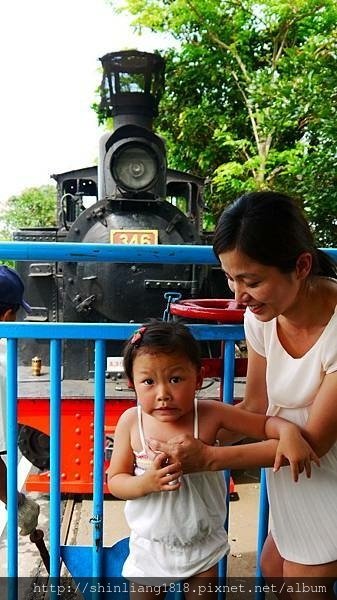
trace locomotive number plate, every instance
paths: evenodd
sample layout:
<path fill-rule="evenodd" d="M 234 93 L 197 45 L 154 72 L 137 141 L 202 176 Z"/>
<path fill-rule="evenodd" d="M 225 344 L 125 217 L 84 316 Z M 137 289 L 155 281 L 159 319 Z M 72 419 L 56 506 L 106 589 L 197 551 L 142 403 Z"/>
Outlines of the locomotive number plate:
<path fill-rule="evenodd" d="M 137 244 L 144 245 L 149 244 L 153 245 L 158 244 L 158 230 L 144 230 L 136 229 L 138 230 L 124 229 L 126 230 L 118 229 L 110 230 L 110 242 L 116 244 Z"/>

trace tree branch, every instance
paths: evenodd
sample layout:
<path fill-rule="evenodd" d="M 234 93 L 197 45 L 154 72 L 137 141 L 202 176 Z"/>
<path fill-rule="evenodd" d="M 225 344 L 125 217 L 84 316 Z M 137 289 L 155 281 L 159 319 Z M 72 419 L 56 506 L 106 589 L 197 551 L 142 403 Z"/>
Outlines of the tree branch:
<path fill-rule="evenodd" d="M 247 82 L 251 81 L 247 70 L 239 54 L 234 49 L 232 45 L 227 44 L 220 39 L 209 27 L 207 33 L 211 40 L 217 45 L 228 52 L 233 56 L 246 80 Z M 204 22 L 202 16 L 191 0 L 186 0 L 186 4 L 190 7 L 191 11 L 195 14 L 200 24 Z"/>
<path fill-rule="evenodd" d="M 325 6 L 324 2 L 323 2 L 313 10 L 308 11 L 295 16 L 288 21 L 286 21 L 275 38 L 274 43 L 274 49 L 272 61 L 274 69 L 277 63 L 281 56 L 284 49 L 287 37 L 290 29 L 298 22 L 317 13 L 319 10 Z M 276 43 L 281 39 L 279 45 Z"/>
<path fill-rule="evenodd" d="M 278 174 L 283 172 L 285 169 L 284 165 L 279 165 L 272 170 L 266 178 L 266 182 L 268 182 L 268 184 L 272 184 L 275 178 Z"/>
<path fill-rule="evenodd" d="M 240 83 L 237 75 L 235 71 L 231 71 L 231 73 L 236 84 L 244 100 L 252 126 L 254 137 L 257 145 L 259 148 L 260 142 L 259 135 L 258 131 L 257 122 L 254 116 L 252 107 L 251 106 L 250 102 L 243 89 Z"/>

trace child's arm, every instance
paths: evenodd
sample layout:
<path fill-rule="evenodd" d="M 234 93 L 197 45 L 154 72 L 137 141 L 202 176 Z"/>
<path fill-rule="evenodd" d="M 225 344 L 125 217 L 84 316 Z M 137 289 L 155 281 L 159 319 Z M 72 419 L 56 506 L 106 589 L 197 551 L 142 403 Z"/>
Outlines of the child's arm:
<path fill-rule="evenodd" d="M 320 463 L 318 456 L 303 436 L 301 431 L 298 426 L 281 418 L 274 417 L 267 418 L 265 429 L 268 438 L 275 438 L 279 439 L 273 467 L 275 472 L 282 466 L 289 464 L 290 465 L 294 481 L 298 481 L 298 476 L 304 469 L 308 478 L 311 476 L 311 461 L 315 462 L 318 467 Z"/>
<path fill-rule="evenodd" d="M 241 432 L 246 436 L 259 439 L 278 439 L 279 441 L 275 455 L 274 470 L 276 471 L 283 465 L 290 464 L 291 469 L 294 481 L 298 480 L 299 473 L 305 470 L 308 477 L 311 477 L 311 460 L 319 466 L 319 460 L 315 453 L 311 447 L 301 434 L 300 429 L 293 423 L 278 417 L 268 417 L 229 405 L 224 405 L 215 401 L 215 407 L 212 403 L 212 411 L 216 410 L 222 427 L 226 424 L 229 431 Z"/>
<path fill-rule="evenodd" d="M 121 415 L 116 428 L 114 439 L 114 447 L 107 475 L 108 490 L 115 496 L 122 499 L 132 499 L 144 496 L 152 492 L 169 491 L 174 491 L 180 487 L 179 478 L 182 475 L 179 463 L 175 463 L 162 467 L 162 462 L 167 457 L 163 454 L 160 454 L 155 458 L 152 469 L 139 476 L 133 475 L 134 462 L 134 458 L 130 440 L 130 434 L 134 413 L 134 409 L 130 409 Z"/>
<path fill-rule="evenodd" d="M 147 441 L 153 450 L 165 452 L 169 456 L 172 461 L 179 461 L 182 466 L 183 472 L 215 471 L 226 469 L 247 469 L 261 467 L 273 467 L 275 462 L 275 458 L 279 442 L 274 439 L 270 439 L 254 443 L 223 447 L 206 445 L 200 439 L 196 439 L 189 435 L 183 435 L 181 434 L 164 443 L 152 439 Z M 300 466 L 297 470 L 301 471 Z"/>
<path fill-rule="evenodd" d="M 190 435 L 183 434 L 179 434 L 165 443 L 152 439 L 148 440 L 149 446 L 155 451 L 161 451 L 168 455 L 172 461 L 178 461 L 182 464 L 183 472 L 187 473 L 205 471 L 214 471 L 226 469 L 243 469 L 261 467 L 269 467 L 273 466 L 275 459 L 275 455 L 278 444 L 278 440 L 268 440 L 255 443 L 224 447 L 208 445 Z"/>
<path fill-rule="evenodd" d="M 247 340 L 247 346 L 249 359 L 248 364 L 246 383 L 244 387 L 245 390 L 244 397 L 241 402 L 235 405 L 236 408 L 260 414 L 265 416 L 268 405 L 268 400 L 266 384 L 266 359 L 254 351 Z M 243 432 L 231 431 L 226 427 L 218 432 L 217 437 L 223 444 L 233 443 L 247 437 Z M 248 437 L 257 437 L 253 435 Z"/>
<path fill-rule="evenodd" d="M 217 430 L 223 428 L 235 432 L 239 431 L 246 436 L 259 439 L 272 438 L 262 442 L 228 447 L 214 447 L 204 444 L 199 440 L 194 440 L 187 436 L 178 436 L 170 441 L 167 445 L 151 440 L 150 445 L 153 450 L 164 451 L 171 456 L 172 461 L 182 461 L 184 472 L 192 472 L 207 470 L 218 470 L 230 468 L 237 469 L 274 466 L 276 455 L 278 459 L 276 469 L 280 467 L 280 457 L 285 455 L 291 466 L 295 482 L 299 474 L 305 467 L 308 477 L 310 473 L 309 462 L 313 460 L 318 463 L 318 459 L 309 445 L 302 437 L 296 425 L 276 417 L 268 417 L 216 401 L 206 400 L 199 402 L 200 410 L 200 421 L 208 419 L 208 422 L 214 423 Z M 285 460 L 282 464 L 289 464 Z M 279 442 L 275 438 L 281 438 Z M 278 452 L 279 443 L 281 444 L 280 448 Z"/>

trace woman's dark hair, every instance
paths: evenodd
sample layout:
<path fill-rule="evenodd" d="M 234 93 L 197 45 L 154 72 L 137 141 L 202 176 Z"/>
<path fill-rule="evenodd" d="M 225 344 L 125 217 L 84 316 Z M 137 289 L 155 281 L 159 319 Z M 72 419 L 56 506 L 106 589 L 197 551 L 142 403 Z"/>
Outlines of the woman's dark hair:
<path fill-rule="evenodd" d="M 123 364 L 125 373 L 128 379 L 133 383 L 133 362 L 138 353 L 144 351 L 149 351 L 155 353 L 164 353 L 168 354 L 175 353 L 180 353 L 187 356 L 193 365 L 199 370 L 201 367 L 201 358 L 199 345 L 187 327 L 179 322 L 167 322 L 152 320 L 148 323 L 145 323 L 140 329 L 136 331 L 130 339 L 125 344 L 123 355 Z"/>
<path fill-rule="evenodd" d="M 296 262 L 301 253 L 306 252 L 311 253 L 313 261 L 311 274 L 337 278 L 337 266 L 327 254 L 316 247 L 313 234 L 303 213 L 295 200 L 284 194 L 268 191 L 261 191 L 244 194 L 224 210 L 217 225 L 213 242 L 213 248 L 216 255 L 232 250 L 237 249 L 255 261 L 265 265 L 277 267 L 280 271 L 285 273 L 293 271 L 296 266 Z"/>

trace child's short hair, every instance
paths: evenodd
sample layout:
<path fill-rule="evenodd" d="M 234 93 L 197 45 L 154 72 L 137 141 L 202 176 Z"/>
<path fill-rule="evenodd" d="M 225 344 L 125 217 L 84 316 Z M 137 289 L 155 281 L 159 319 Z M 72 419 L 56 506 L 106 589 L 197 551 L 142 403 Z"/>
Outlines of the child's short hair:
<path fill-rule="evenodd" d="M 184 324 L 175 321 L 167 322 L 152 320 L 140 327 L 126 343 L 124 348 L 123 359 L 124 370 L 126 375 L 131 382 L 133 381 L 133 363 L 137 354 L 140 349 L 147 349 L 162 353 L 180 353 L 186 356 L 198 370 L 201 368 L 201 355 L 198 343 L 189 330 Z"/>

